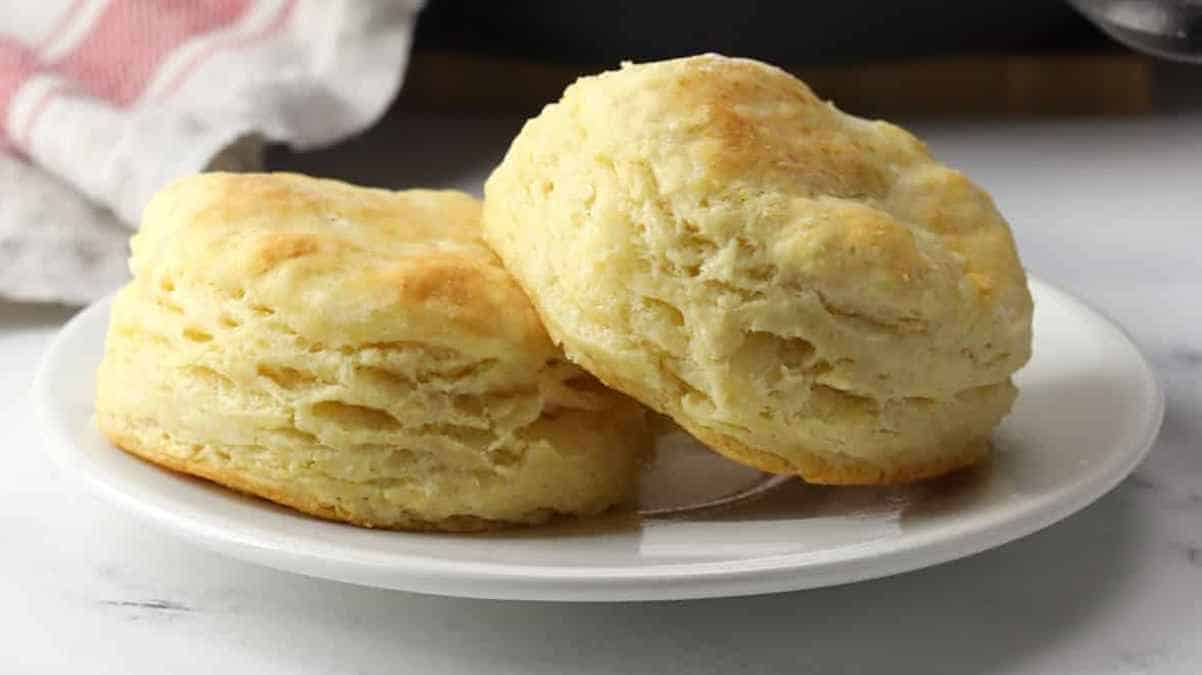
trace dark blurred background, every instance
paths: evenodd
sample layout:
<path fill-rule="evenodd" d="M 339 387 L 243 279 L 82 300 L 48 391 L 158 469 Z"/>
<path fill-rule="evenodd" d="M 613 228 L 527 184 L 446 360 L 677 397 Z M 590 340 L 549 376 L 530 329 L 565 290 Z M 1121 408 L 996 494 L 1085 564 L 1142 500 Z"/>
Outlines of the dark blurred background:
<path fill-rule="evenodd" d="M 1176 64 L 1135 52 L 1112 40 L 1065 2 L 1055 0 L 947 2 L 925 0 L 810 2 L 647 2 L 430 0 L 419 18 L 414 47 L 401 94 L 380 124 L 336 150 L 295 154 L 277 146 L 268 153 L 268 166 L 328 174 L 368 184 L 404 185 L 448 182 L 475 190 L 526 118 L 535 114 L 579 76 L 617 67 L 622 60 L 645 61 L 710 51 L 765 60 L 793 72 L 846 112 L 910 124 L 926 119 L 958 120 L 1129 117 L 1171 113 L 1176 108 L 1202 108 L 1202 67 Z M 388 156 L 372 162 L 362 158 L 390 154 L 383 148 L 402 148 L 425 159 L 402 175 Z"/>
<path fill-rule="evenodd" d="M 491 2 L 464 0 L 431 0 L 420 17 L 413 59 L 401 104 L 406 108 L 442 112 L 485 110 L 531 114 L 578 75 L 615 67 L 622 60 L 652 60 L 709 51 L 761 59 L 793 71 L 846 110 L 864 115 L 1076 115 L 1140 113 L 1152 108 L 1158 65 L 1112 41 L 1065 2 L 1055 0 L 950 2 L 937 0 L 806 2 L 595 2 L 590 0 Z"/>
<path fill-rule="evenodd" d="M 1112 49 L 1112 44 L 1063 1 L 949 0 L 839 0 L 835 2 L 793 2 L 753 0 L 738 2 L 597 2 L 592 0 L 488 2 L 476 0 L 431 0 L 422 15 L 416 45 L 418 49 L 447 50 L 569 64 L 611 64 L 623 59 L 640 60 L 664 59 L 709 50 L 791 65 L 852 64 L 869 61 L 941 56 L 952 53 L 998 53 Z"/>

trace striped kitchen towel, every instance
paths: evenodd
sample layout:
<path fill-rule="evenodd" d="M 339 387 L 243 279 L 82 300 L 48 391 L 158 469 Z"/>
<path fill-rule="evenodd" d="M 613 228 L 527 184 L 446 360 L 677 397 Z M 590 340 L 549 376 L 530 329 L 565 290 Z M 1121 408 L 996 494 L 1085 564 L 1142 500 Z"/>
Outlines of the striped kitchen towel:
<path fill-rule="evenodd" d="M 263 141 L 284 142 L 298 150 L 327 145 L 363 130 L 380 117 L 399 89 L 421 0 L 40 0 L 0 3 L 0 296 L 12 299 L 82 303 L 106 293 L 125 279 L 126 241 L 148 197 L 171 179 L 206 169 L 251 170 L 260 166 Z"/>

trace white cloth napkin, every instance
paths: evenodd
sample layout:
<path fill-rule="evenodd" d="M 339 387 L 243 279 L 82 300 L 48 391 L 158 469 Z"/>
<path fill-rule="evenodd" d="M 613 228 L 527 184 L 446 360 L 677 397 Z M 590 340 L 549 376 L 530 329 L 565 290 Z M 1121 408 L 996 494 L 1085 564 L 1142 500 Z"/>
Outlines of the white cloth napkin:
<path fill-rule="evenodd" d="M 297 149 L 325 146 L 363 130 L 379 118 L 399 89 L 421 0 L 194 0 L 190 2 L 159 2 L 155 0 L 40 0 L 0 4 L 0 295 L 11 299 L 84 303 L 118 287 L 126 277 L 127 240 L 148 198 L 167 181 L 206 169 L 251 170 L 260 167 L 263 141 L 284 142 Z"/>

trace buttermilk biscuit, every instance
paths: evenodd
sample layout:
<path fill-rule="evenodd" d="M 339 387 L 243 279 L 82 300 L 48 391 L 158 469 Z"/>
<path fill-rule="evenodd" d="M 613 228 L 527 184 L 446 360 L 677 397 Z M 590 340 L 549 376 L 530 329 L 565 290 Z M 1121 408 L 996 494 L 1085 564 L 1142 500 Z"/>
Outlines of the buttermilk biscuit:
<path fill-rule="evenodd" d="M 97 421 L 116 445 L 153 462 L 279 502 L 314 515 L 366 526 L 413 529 L 475 530 L 499 523 L 536 523 L 553 514 L 593 514 L 630 497 L 647 440 L 641 407 L 565 361 L 546 334 L 530 302 L 479 238 L 479 202 L 465 194 L 451 191 L 385 191 L 295 175 L 205 174 L 179 181 L 154 197 L 132 242 L 132 282 L 117 294 L 98 380 Z"/>
<path fill-rule="evenodd" d="M 880 484 L 930 477 L 974 462 L 985 455 L 988 437 L 1017 395 L 1009 376 L 1030 357 L 1032 304 L 1010 231 L 987 195 L 960 173 L 935 162 L 920 141 L 892 124 L 849 116 L 817 98 L 806 85 L 779 69 L 754 61 L 709 55 L 640 65 L 581 79 L 525 126 L 486 185 L 484 235 L 531 297 L 552 336 L 573 360 L 603 380 L 671 417 L 707 444 L 738 461 L 821 484 Z"/>

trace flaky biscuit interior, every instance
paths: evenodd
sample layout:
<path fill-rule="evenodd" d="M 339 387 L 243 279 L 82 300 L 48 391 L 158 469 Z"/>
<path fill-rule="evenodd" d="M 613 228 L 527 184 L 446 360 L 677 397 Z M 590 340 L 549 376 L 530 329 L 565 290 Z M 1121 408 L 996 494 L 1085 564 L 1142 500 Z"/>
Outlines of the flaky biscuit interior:
<path fill-rule="evenodd" d="M 286 174 L 205 174 L 178 182 L 154 198 L 132 243 L 133 281 L 115 297 L 104 359 L 98 374 L 97 420 L 116 444 L 149 460 L 328 518 L 377 527 L 459 530 L 542 521 L 554 514 L 592 514 L 630 498 L 647 441 L 641 408 L 565 360 L 548 338 L 526 297 L 479 238 L 479 202 L 462 192 L 416 190 L 393 192 Z"/>
<path fill-rule="evenodd" d="M 581 79 L 524 127 L 486 185 L 484 234 L 533 300 L 551 334 L 571 358 L 607 383 L 664 412 L 722 453 L 757 466 L 825 483 L 885 483 L 931 476 L 977 461 L 1017 393 L 1009 378 L 1030 356 L 1032 304 L 1010 231 L 988 195 L 962 174 L 935 161 L 920 141 L 894 125 L 845 115 L 786 72 L 755 61 L 706 55 L 640 65 Z"/>

